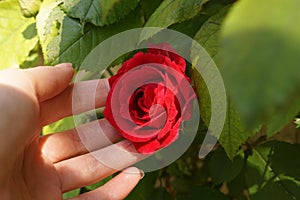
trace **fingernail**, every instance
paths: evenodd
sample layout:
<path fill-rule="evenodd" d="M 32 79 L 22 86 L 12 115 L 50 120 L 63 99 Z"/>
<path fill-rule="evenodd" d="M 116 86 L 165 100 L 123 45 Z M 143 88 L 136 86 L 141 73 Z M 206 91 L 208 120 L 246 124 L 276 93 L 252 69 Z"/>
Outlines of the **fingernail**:
<path fill-rule="evenodd" d="M 134 174 L 135 174 L 139 173 L 141 177 L 140 179 L 142 179 L 145 175 L 144 171 L 142 171 L 142 170 L 135 167 L 128 167 L 130 168 L 126 168 L 123 172 Z"/>
<path fill-rule="evenodd" d="M 108 79 L 109 81 L 108 77 L 107 79 L 104 79 L 105 87 L 106 85 L 107 93 L 108 93 L 110 89 L 110 85 Z"/>
<path fill-rule="evenodd" d="M 54 67 L 64 68 L 68 68 L 72 67 L 72 63 L 61 63 L 57 65 Z"/>
<path fill-rule="evenodd" d="M 144 178 L 145 174 L 143 170 L 139 169 L 141 176 L 140 180 Z"/>

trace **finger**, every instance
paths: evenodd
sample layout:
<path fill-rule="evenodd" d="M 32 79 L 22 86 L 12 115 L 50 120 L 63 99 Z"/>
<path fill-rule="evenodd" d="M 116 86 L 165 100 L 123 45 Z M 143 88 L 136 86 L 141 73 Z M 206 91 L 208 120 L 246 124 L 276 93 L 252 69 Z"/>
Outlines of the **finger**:
<path fill-rule="evenodd" d="M 69 84 L 69 83 L 73 77 L 74 71 L 71 64 L 69 63 L 64 63 L 60 64 L 55 66 L 56 67 L 46 66 L 33 68 L 24 70 L 24 73 L 28 76 L 32 83 L 36 93 L 37 99 L 38 97 L 39 102 L 42 102 L 55 96 L 63 91 Z"/>
<path fill-rule="evenodd" d="M 132 153 L 136 151 L 132 143 L 126 140 L 124 140 L 116 144 L 107 147 L 94 152 L 59 162 L 54 165 L 58 173 L 61 182 L 61 186 L 63 191 L 69 191 L 73 189 L 78 188 L 95 183 L 112 174 L 120 170 L 132 165 L 137 162 L 147 157 L 149 155 L 134 153 Z"/>
<path fill-rule="evenodd" d="M 109 89 L 108 79 L 100 79 L 98 80 L 93 80 L 81 82 L 73 83 L 75 84 L 69 86 L 66 90 L 54 98 L 44 102 L 40 105 L 41 109 L 41 115 L 42 125 L 46 125 L 73 114 L 78 114 L 83 112 L 89 110 L 104 106 Z"/>
<path fill-rule="evenodd" d="M 47 135 L 40 138 L 40 143 L 42 152 L 48 159 L 54 163 L 80 155 L 87 153 L 89 151 L 94 151 L 107 146 L 120 140 L 121 138 L 120 134 L 114 129 L 106 119 L 100 119 L 80 126 L 75 129 L 73 129 L 63 132 Z"/>
<path fill-rule="evenodd" d="M 83 200 L 87 199 L 92 200 L 107 200 L 105 199 L 116 200 L 125 199 L 126 196 L 131 192 L 141 179 L 144 175 L 144 173 L 140 170 L 134 167 L 131 167 L 126 169 L 119 174 L 104 185 L 95 190 L 91 191 L 92 192 L 85 193 L 75 198 L 72 198 L 72 200 Z"/>

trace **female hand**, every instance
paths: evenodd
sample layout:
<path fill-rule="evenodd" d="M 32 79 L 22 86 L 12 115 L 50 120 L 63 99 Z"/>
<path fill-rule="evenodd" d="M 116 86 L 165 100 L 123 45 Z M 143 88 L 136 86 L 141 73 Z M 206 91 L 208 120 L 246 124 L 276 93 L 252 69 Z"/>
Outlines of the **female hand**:
<path fill-rule="evenodd" d="M 96 160 L 87 150 L 80 140 L 76 129 L 40 137 L 41 128 L 46 125 L 70 115 L 86 111 L 94 108 L 86 100 L 88 94 L 96 88 L 96 107 L 101 107 L 105 105 L 105 101 L 108 90 L 106 80 L 90 81 L 78 83 L 76 98 L 72 98 L 73 85 L 69 83 L 73 76 L 73 70 L 70 64 L 61 64 L 55 67 L 39 67 L 25 70 L 15 69 L 0 71 L 0 161 L 1 165 L 0 176 L 0 191 L 1 199 L 36 199 L 51 200 L 62 199 L 62 193 L 94 183 L 118 171 L 109 167 Z M 119 161 L 118 168 L 125 168 L 144 158 L 142 155 L 133 155 L 128 152 L 134 150 L 129 141 L 116 142 L 121 138 L 105 119 L 102 119 L 82 126 L 81 128 L 90 139 L 96 132 L 96 125 L 100 124 L 103 130 L 102 140 L 96 141 L 95 152 L 101 155 L 109 150 L 114 159 Z M 81 195 L 74 199 L 124 199 L 136 185 L 142 177 L 141 171 L 134 167 L 129 167 L 103 186 L 93 191 Z M 115 147 L 121 148 L 128 153 L 114 155 Z M 76 111 L 72 110 L 72 103 L 80 105 Z M 110 144 L 103 138 L 108 138 L 117 144 Z M 105 147 L 106 151 L 101 151 Z"/>

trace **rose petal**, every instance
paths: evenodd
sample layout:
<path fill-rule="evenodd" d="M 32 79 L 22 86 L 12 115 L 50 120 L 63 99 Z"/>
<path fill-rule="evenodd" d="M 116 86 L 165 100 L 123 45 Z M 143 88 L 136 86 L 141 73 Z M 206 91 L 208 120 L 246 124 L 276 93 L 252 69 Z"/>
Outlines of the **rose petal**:
<path fill-rule="evenodd" d="M 148 126 L 151 128 L 156 129 L 154 130 L 159 130 L 163 128 L 165 123 L 166 123 L 168 116 L 165 109 L 162 105 L 156 104 L 157 105 L 153 105 L 150 110 L 149 113 L 151 119 L 150 123 L 151 122 Z"/>
<path fill-rule="evenodd" d="M 169 131 L 168 134 L 165 134 L 165 137 L 158 139 L 159 138 L 155 138 L 147 142 L 137 142 L 133 143 L 137 151 L 141 153 L 147 154 L 152 153 L 162 148 L 166 147 L 176 140 L 178 137 L 179 127 L 180 123 L 179 121 L 175 124 L 174 128 Z"/>
<path fill-rule="evenodd" d="M 169 44 L 165 43 L 160 43 L 162 44 L 154 44 L 156 45 L 149 44 L 148 54 L 149 53 L 158 54 L 164 55 L 168 57 L 173 61 L 176 63 L 174 64 L 181 66 L 180 69 L 180 71 L 184 73 L 186 64 L 184 59 L 179 55 L 176 52 Z"/>
<path fill-rule="evenodd" d="M 146 154 L 152 153 L 158 149 L 162 148 L 161 147 L 161 146 L 158 140 L 156 139 L 152 139 L 154 140 L 151 140 L 147 142 L 138 142 L 134 143 L 133 142 L 134 146 L 138 152 Z"/>
<path fill-rule="evenodd" d="M 165 137 L 164 137 L 160 139 L 161 143 L 161 146 L 164 147 L 168 146 L 170 144 L 175 141 L 178 137 L 179 129 L 181 121 L 182 120 L 178 120 L 177 122 L 172 128 L 169 133 L 170 134 L 165 134 Z"/>

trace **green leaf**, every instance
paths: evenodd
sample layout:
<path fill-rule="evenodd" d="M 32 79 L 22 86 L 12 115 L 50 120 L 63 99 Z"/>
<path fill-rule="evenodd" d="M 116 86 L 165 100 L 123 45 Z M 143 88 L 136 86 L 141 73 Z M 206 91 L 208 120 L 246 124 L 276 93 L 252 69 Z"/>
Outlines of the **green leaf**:
<path fill-rule="evenodd" d="M 38 13 L 40 5 L 41 5 L 41 0 L 18 0 L 21 8 L 21 13 L 22 11 L 23 16 L 28 17 L 32 17 L 36 15 Z"/>
<path fill-rule="evenodd" d="M 205 22 L 200 29 L 196 34 L 194 39 L 201 44 L 214 60 L 218 65 L 220 67 L 219 61 L 219 57 L 218 53 L 219 49 L 219 37 L 220 33 L 221 25 L 227 14 L 229 10 L 230 6 L 230 5 L 220 9 Z"/>
<path fill-rule="evenodd" d="M 36 31 L 35 20 L 32 18 L 26 18 L 21 15 L 19 4 L 17 0 L 11 0 L 9 1 L 0 1 L 0 61 L 0 69 L 12 67 L 17 67 L 25 61 L 30 52 L 36 45 L 38 41 Z"/>
<path fill-rule="evenodd" d="M 67 15 L 74 18 L 78 18 L 84 24 L 89 22 L 97 26 L 102 26 L 112 24 L 118 21 L 126 16 L 132 10 L 137 7 L 139 0 L 106 0 L 102 1 L 98 0 L 63 0 L 62 8 L 66 11 Z"/>
<path fill-rule="evenodd" d="M 113 178 L 113 175 L 109 176 L 102 180 L 94 184 L 87 186 L 84 187 L 88 190 L 92 190 L 96 189 L 101 186 L 102 186 Z"/>
<path fill-rule="evenodd" d="M 210 174 L 213 182 L 215 186 L 224 182 L 228 182 L 234 179 L 240 172 L 243 167 L 244 163 L 243 157 L 241 156 L 237 156 L 232 160 L 231 160 L 227 157 L 226 153 L 223 149 L 219 149 L 212 153 L 213 154 L 210 161 L 209 165 L 210 169 Z"/>
<path fill-rule="evenodd" d="M 300 152 L 300 146 L 282 142 L 273 141 L 260 146 L 253 150 L 253 155 L 249 157 L 247 161 L 246 174 L 246 182 L 249 188 L 251 199 L 258 200 L 262 199 L 287 200 L 298 199 L 300 196 L 300 184 L 299 180 L 300 176 L 300 162 L 294 156 L 298 156 Z"/>
<path fill-rule="evenodd" d="M 149 18 L 153 13 L 159 6 L 163 0 L 140 0 L 140 4 L 143 11 L 145 15 L 146 20 L 150 19 Z"/>
<path fill-rule="evenodd" d="M 224 126 L 219 141 L 224 148 L 226 152 L 230 159 L 233 159 L 237 152 L 239 146 L 247 140 L 249 136 L 251 136 L 255 133 L 246 129 L 240 118 L 239 114 L 236 110 L 231 100 L 228 97 L 227 106 L 227 113 Z M 221 9 L 215 14 L 206 21 L 202 26 L 195 36 L 195 40 L 201 44 L 213 59 L 217 65 L 217 67 L 222 68 L 219 61 L 219 37 L 221 25 L 230 7 L 230 5 Z M 210 95 L 205 82 L 197 71 L 193 70 L 192 77 L 195 82 L 196 88 L 199 98 L 200 105 L 201 117 L 205 124 L 208 126 L 211 116 L 211 104 Z M 200 59 L 201 55 L 197 55 L 192 47 L 191 56 L 195 64 L 195 60 Z"/>
<path fill-rule="evenodd" d="M 38 63 L 38 62 L 42 60 L 40 53 L 40 50 L 39 45 L 36 45 L 36 47 L 33 47 L 35 48 L 31 50 L 29 54 L 26 58 L 22 64 L 20 64 L 20 68 L 24 68 L 22 69 L 36 67 Z"/>
<path fill-rule="evenodd" d="M 221 47 L 220 55 L 223 67 L 222 71 L 226 85 L 230 88 L 231 96 L 241 114 L 242 119 L 246 122 L 249 127 L 254 127 L 263 122 L 269 121 L 272 116 L 279 111 L 283 112 L 289 108 L 299 104 L 300 96 L 299 90 L 300 80 L 300 73 L 295 73 L 299 68 L 300 36 L 300 27 L 293 23 L 300 18 L 300 12 L 298 12 L 300 6 L 298 1 L 292 1 L 270 0 L 263 1 L 255 0 L 244 0 L 236 3 L 225 22 L 221 36 Z M 270 8 L 272 4 L 272 12 L 267 12 Z"/>
<path fill-rule="evenodd" d="M 70 191 L 63 194 L 63 199 L 66 199 L 75 197 L 79 195 L 80 193 L 80 189 L 76 189 L 71 191 Z"/>
<path fill-rule="evenodd" d="M 273 147 L 271 157 L 270 164 L 272 167 L 274 172 L 295 178 L 300 181 L 300 160 L 298 159 L 294 159 L 297 158 L 300 154 L 300 145 L 298 144 L 291 144 L 283 142 L 271 142 L 273 143 L 268 143 L 264 145 L 259 149 L 257 150 L 260 151 L 262 155 L 268 147 L 269 149 Z"/>
<path fill-rule="evenodd" d="M 237 153 L 237 151 L 242 143 L 246 142 L 247 139 L 255 134 L 255 131 L 251 131 L 245 128 L 243 121 L 241 121 L 240 116 L 241 115 L 237 112 L 230 99 L 228 99 L 227 102 L 227 113 L 225 122 L 221 135 L 219 139 L 220 144 L 223 146 L 227 154 L 231 160 L 232 160 Z"/>
<path fill-rule="evenodd" d="M 179 23 L 174 24 L 169 27 L 171 29 L 187 35 L 190 37 L 194 37 L 195 35 L 198 31 L 202 24 L 207 20 L 207 16 L 203 15 L 198 15 L 193 18 L 189 20 Z"/>
<path fill-rule="evenodd" d="M 232 3 L 231 0 L 212 0 L 208 1 L 203 1 L 202 3 L 203 7 L 199 13 L 197 15 L 190 19 L 182 22 L 176 23 L 170 26 L 169 28 L 178 31 L 191 37 L 194 38 L 195 34 L 199 31 L 199 29 L 203 24 L 206 21 L 213 15 L 214 15 L 221 9 L 225 6 L 230 3 Z"/>
<path fill-rule="evenodd" d="M 113 35 L 125 30 L 142 26 L 144 21 L 143 16 L 139 9 L 137 9 L 129 14 L 126 18 L 112 25 L 104 27 L 96 27 L 92 25 L 86 26 L 85 30 L 82 34 L 82 24 L 66 15 L 60 8 L 56 2 L 51 1 L 47 1 L 42 4 L 41 10 L 37 17 L 38 31 L 45 60 L 46 63 L 53 65 L 62 62 L 71 62 L 75 68 L 78 68 L 82 62 L 92 49 L 104 40 Z"/>
<path fill-rule="evenodd" d="M 203 0 L 164 0 L 151 16 L 144 26 L 149 27 L 157 27 L 166 28 L 173 24 L 182 22 L 191 19 L 197 15 L 201 10 L 203 4 L 208 1 L 207 0 L 201 1 Z M 150 32 L 145 33 L 141 39 L 146 39 L 158 32 L 155 30 Z"/>
<path fill-rule="evenodd" d="M 74 42 L 82 37 L 81 31 L 82 29 L 82 25 L 76 21 L 66 16 L 64 12 L 60 8 L 58 5 L 60 3 L 53 0 L 44 1 L 42 5 L 39 13 L 37 16 L 37 23 L 38 35 L 39 35 L 44 57 L 46 64 L 53 65 L 57 64 L 60 61 L 54 61 L 60 58 L 60 52 L 64 52 L 67 51 L 67 48 L 72 46 Z M 77 52 L 78 53 L 80 58 L 80 49 L 78 49 Z M 71 59 L 67 62 L 72 62 L 73 64 L 73 59 Z"/>
<path fill-rule="evenodd" d="M 74 118 L 72 117 L 69 117 L 62 119 L 58 121 L 44 127 L 43 128 L 43 135 L 45 135 L 53 133 L 65 131 L 71 129 L 75 127 L 74 120 Z"/>

